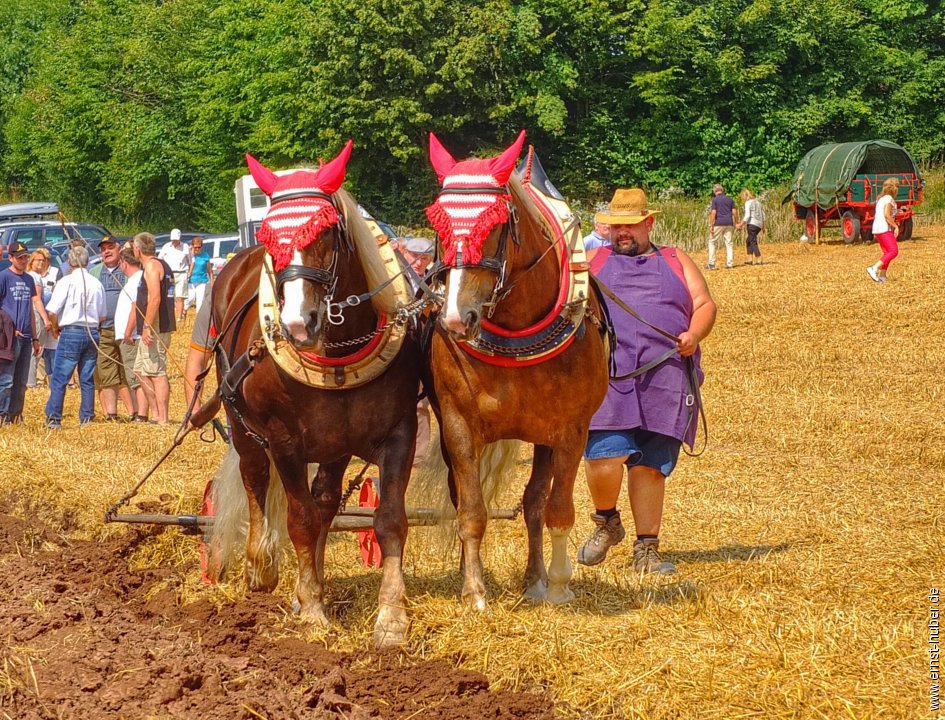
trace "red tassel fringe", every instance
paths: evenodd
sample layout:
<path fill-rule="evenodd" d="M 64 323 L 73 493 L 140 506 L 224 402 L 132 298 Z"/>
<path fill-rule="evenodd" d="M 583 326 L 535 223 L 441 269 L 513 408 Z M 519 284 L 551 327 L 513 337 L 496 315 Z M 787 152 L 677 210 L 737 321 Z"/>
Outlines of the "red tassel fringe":
<path fill-rule="evenodd" d="M 309 218 L 303 226 L 299 228 L 288 243 L 280 242 L 281 239 L 265 220 L 256 235 L 259 242 L 265 246 L 273 259 L 273 265 L 275 272 L 279 272 L 288 266 L 296 249 L 302 250 L 316 240 L 322 232 L 338 223 L 338 215 L 333 205 L 325 204 Z"/>
<path fill-rule="evenodd" d="M 464 247 L 463 264 L 478 264 L 482 258 L 482 247 L 492 228 L 508 220 L 508 210 L 506 202 L 511 196 L 500 196 L 497 201 L 481 213 L 469 233 L 464 239 Z M 448 266 L 454 265 L 457 251 L 457 243 L 453 229 L 452 220 L 440 203 L 437 202 L 425 209 L 428 218 L 444 244 L 443 263 Z"/>

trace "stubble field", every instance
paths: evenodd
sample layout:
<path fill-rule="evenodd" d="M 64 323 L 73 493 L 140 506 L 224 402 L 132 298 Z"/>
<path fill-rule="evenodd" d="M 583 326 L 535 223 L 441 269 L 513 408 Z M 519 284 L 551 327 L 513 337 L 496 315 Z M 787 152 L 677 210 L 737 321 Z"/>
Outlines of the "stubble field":
<path fill-rule="evenodd" d="M 661 542 L 679 572 L 662 581 L 633 575 L 629 542 L 617 547 L 599 568 L 574 567 L 575 602 L 566 607 L 532 606 L 520 597 L 526 535 L 522 522 L 491 522 L 485 555 L 491 604 L 482 614 L 461 607 L 455 543 L 444 543 L 436 528 L 411 529 L 405 564 L 412 625 L 403 651 L 376 655 L 369 647 L 380 574 L 361 565 L 353 536 L 334 533 L 328 552 L 333 626 L 327 633 L 299 624 L 290 613 L 294 571 L 289 551 L 275 598 L 247 596 L 241 577 L 210 587 L 200 580 L 196 540 L 177 532 L 103 525 L 102 514 L 156 460 L 173 437 L 173 429 L 100 423 L 77 428 L 77 391 L 69 391 L 63 431 L 42 430 L 43 388 L 28 391 L 26 424 L 0 431 L 0 718 L 248 718 L 323 717 L 444 718 L 936 718 L 929 705 L 928 590 L 942 587 L 945 480 L 945 418 L 943 414 L 945 227 L 917 228 L 915 241 L 905 242 L 884 286 L 869 281 L 864 269 L 879 256 L 875 244 L 774 245 L 763 248 L 765 265 L 714 271 L 707 278 L 720 310 L 716 328 L 703 346 L 710 439 L 702 457 L 684 457 L 670 482 Z M 194 513 L 226 447 L 190 438 L 160 469 L 135 501 L 140 511 Z M 582 474 L 576 499 L 580 518 L 571 539 L 572 553 L 591 527 Z M 515 505 L 529 469 L 525 456 L 501 504 Z M 184 395 L 176 378 L 170 416 L 182 417 Z M 172 351 L 182 365 L 186 342 L 179 332 Z"/>

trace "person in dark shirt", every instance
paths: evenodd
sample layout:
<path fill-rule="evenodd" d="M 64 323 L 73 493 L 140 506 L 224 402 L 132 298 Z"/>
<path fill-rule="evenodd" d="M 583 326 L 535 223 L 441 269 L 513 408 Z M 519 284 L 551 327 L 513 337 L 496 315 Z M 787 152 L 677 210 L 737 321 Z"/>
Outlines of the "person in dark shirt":
<path fill-rule="evenodd" d="M 713 187 L 714 196 L 710 206 L 708 252 L 708 261 L 705 269 L 714 270 L 716 267 L 716 248 L 719 241 L 724 240 L 726 251 L 726 267 L 731 269 L 734 265 L 734 247 L 733 243 L 734 227 L 738 221 L 738 213 L 734 200 L 726 195 L 721 184 L 716 183 Z"/>
<path fill-rule="evenodd" d="M 0 308 L 12 318 L 15 331 L 15 346 L 12 360 L 0 360 L 0 424 L 21 422 L 31 355 L 39 355 L 41 348 L 35 330 L 34 310 L 42 320 L 47 330 L 52 327 L 33 278 L 25 271 L 31 254 L 29 248 L 18 242 L 10 247 L 11 266 L 0 273 Z"/>
<path fill-rule="evenodd" d="M 155 257 L 155 238 L 149 233 L 138 233 L 133 240 L 135 256 L 141 261 L 144 274 L 138 288 L 136 302 L 137 330 L 141 334 L 134 368 L 144 388 L 158 424 L 167 424 L 170 389 L 167 374 L 167 351 L 173 333 L 176 329 L 174 295 L 174 273 L 165 261 Z"/>

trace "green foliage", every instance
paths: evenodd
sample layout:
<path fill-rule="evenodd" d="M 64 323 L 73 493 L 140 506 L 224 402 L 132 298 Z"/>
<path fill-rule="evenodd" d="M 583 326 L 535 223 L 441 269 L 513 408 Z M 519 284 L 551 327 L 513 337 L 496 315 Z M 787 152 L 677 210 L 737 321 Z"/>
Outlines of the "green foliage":
<path fill-rule="evenodd" d="M 233 181 L 245 172 L 245 151 L 276 168 L 312 163 L 335 154 L 348 137 L 356 141 L 348 182 L 369 209 L 393 222 L 416 224 L 437 188 L 426 158 L 427 133 L 434 130 L 457 157 L 496 151 L 525 126 L 551 176 L 566 193 L 593 200 L 608 199 L 615 186 L 637 184 L 703 195 L 713 182 L 764 189 L 786 180 L 805 151 L 824 142 L 883 137 L 904 144 L 921 161 L 945 156 L 945 13 L 935 0 L 485 0 L 475 3 L 438 0 L 8 0 L 0 6 L 0 184 L 25 197 L 56 200 L 76 213 L 128 227 L 226 229 L 234 227 Z"/>

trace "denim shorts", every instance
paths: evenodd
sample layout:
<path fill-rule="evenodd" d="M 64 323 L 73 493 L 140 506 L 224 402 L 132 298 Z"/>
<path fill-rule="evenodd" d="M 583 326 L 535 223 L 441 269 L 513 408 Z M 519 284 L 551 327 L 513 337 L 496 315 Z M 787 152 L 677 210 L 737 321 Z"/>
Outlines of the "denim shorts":
<path fill-rule="evenodd" d="M 668 477 L 676 466 L 682 441 L 665 435 L 641 429 L 625 430 L 590 430 L 584 454 L 585 459 L 593 460 L 627 456 L 626 465 L 631 466 L 643 466 L 653 468 Z"/>

